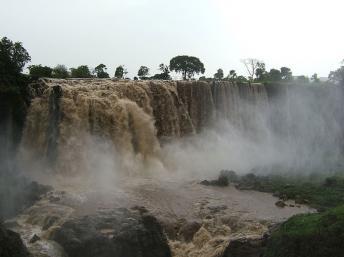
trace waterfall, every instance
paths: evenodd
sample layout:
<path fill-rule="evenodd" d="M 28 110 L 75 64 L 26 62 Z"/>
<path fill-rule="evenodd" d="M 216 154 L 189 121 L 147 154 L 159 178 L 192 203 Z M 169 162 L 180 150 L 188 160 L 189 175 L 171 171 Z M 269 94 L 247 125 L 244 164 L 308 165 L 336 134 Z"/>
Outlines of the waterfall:
<path fill-rule="evenodd" d="M 70 79 L 66 80 L 42 79 L 30 86 L 33 98 L 27 116 L 21 144 L 21 158 L 25 160 L 34 160 L 54 166 L 56 170 L 67 172 L 72 174 L 87 168 L 87 164 L 81 165 L 92 156 L 92 147 L 101 142 L 106 145 L 106 154 L 112 153 L 114 159 L 127 160 L 127 164 L 138 158 L 142 161 L 153 159 L 161 160 L 161 146 L 176 139 L 201 134 L 206 130 L 212 129 L 225 120 L 236 133 L 236 138 L 225 140 L 238 142 L 245 141 L 250 149 L 242 150 L 244 154 L 252 154 L 252 145 L 255 149 L 254 158 L 268 151 L 273 157 L 266 156 L 266 161 L 278 160 L 274 153 L 284 157 L 290 165 L 294 165 L 296 159 L 302 163 L 312 162 L 318 165 L 326 154 L 332 156 L 341 152 L 338 142 L 343 138 L 342 128 L 344 119 L 341 104 L 341 90 L 316 87 L 311 88 L 286 85 L 265 85 L 257 83 L 237 84 L 227 81 L 204 82 L 200 81 L 131 81 L 104 79 Z"/>
<path fill-rule="evenodd" d="M 210 128 L 219 118 L 225 118 L 238 125 L 248 128 L 252 117 L 245 102 L 258 106 L 267 103 L 265 89 L 261 84 L 243 85 L 239 86 L 229 82 L 221 82 L 211 83 L 196 81 L 123 81 L 91 79 L 87 80 L 76 79 L 66 80 L 43 79 L 31 85 L 33 99 L 27 117 L 21 145 L 21 153 L 25 160 L 38 160 L 51 164 L 56 164 L 58 170 L 67 171 L 73 173 L 82 168 L 83 159 L 87 158 L 82 150 L 93 136 L 112 143 L 115 153 L 120 155 L 133 156 L 139 155 L 143 159 L 160 156 L 160 143 L 165 139 L 177 138 L 201 132 L 204 128 Z"/>

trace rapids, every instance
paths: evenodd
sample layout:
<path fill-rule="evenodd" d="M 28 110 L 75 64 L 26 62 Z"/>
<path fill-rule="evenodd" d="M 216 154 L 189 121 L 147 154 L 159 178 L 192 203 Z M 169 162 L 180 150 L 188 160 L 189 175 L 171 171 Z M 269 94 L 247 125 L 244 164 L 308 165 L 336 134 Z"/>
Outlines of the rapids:
<path fill-rule="evenodd" d="M 111 189 L 102 187 L 92 188 L 85 186 L 76 187 L 74 182 L 69 185 L 59 186 L 58 190 L 49 193 L 22 214 L 12 220 L 6 221 L 11 229 L 21 234 L 31 253 L 38 257 L 64 257 L 65 253 L 61 247 L 51 239 L 53 232 L 65 222 L 75 217 L 94 214 L 100 210 L 110 210 L 114 208 L 131 208 L 137 206 L 143 206 L 160 221 L 168 237 L 173 256 L 178 257 L 195 256 L 212 257 L 221 256 L 231 240 L 242 238 L 262 238 L 263 234 L 267 233 L 270 226 L 282 221 L 295 214 L 309 212 L 313 212 L 308 207 L 289 202 L 290 206 L 279 208 L 274 204 L 278 199 L 266 193 L 247 191 L 239 191 L 232 186 L 224 188 L 202 186 L 196 181 L 185 182 L 174 179 L 168 179 L 158 180 L 154 178 L 142 178 L 121 179 L 114 183 Z M 190 224 L 198 225 L 192 240 L 184 240 L 188 232 L 182 229 Z M 29 243 L 34 235 L 40 236 L 40 240 L 34 243 Z"/>

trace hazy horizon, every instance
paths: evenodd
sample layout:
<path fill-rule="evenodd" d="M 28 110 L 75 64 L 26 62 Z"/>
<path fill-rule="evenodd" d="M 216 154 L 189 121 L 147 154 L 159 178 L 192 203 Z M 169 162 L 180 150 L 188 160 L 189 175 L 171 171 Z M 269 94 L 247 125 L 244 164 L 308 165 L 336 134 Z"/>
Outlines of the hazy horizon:
<path fill-rule="evenodd" d="M 63 64 L 70 68 L 85 64 L 92 68 L 101 63 L 107 65 L 109 75 L 113 76 L 116 66 L 124 64 L 130 77 L 136 76 L 138 68 L 142 65 L 149 66 L 151 75 L 157 72 L 158 64 L 163 63 L 168 64 L 172 57 L 183 54 L 197 56 L 205 64 L 206 76 L 211 76 L 221 67 L 227 75 L 232 68 L 239 74 L 247 76 L 240 59 L 251 57 L 262 60 L 266 63 L 267 69 L 285 66 L 290 67 L 294 75 L 303 75 L 310 76 L 315 72 L 321 77 L 327 77 L 330 71 L 338 68 L 344 56 L 344 37 L 341 32 L 341 11 L 344 4 L 340 0 L 316 1 L 290 1 L 286 4 L 281 1 L 263 0 L 258 2 L 251 0 L 236 1 L 224 0 L 191 0 L 187 2 L 179 0 L 171 2 L 164 0 L 130 0 L 126 1 L 110 0 L 91 1 L 87 0 L 60 1 L 42 0 L 23 1 L 19 0 L 1 1 L 3 7 L 0 11 L 0 22 L 7 25 L 0 27 L 0 37 L 6 36 L 14 41 L 21 41 L 32 57 L 31 63 L 52 66 Z"/>

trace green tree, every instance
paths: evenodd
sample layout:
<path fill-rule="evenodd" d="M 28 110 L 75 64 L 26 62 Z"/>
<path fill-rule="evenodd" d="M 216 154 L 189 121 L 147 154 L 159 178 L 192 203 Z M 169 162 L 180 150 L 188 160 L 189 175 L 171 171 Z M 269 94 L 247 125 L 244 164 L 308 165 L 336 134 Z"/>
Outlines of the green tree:
<path fill-rule="evenodd" d="M 234 70 L 230 70 L 229 75 L 228 74 L 227 79 L 233 82 L 236 80 L 237 76 L 236 71 Z"/>
<path fill-rule="evenodd" d="M 320 82 L 320 78 L 319 80 L 317 73 L 314 73 L 311 77 L 311 81 L 314 83 L 316 83 Z"/>
<path fill-rule="evenodd" d="M 245 83 L 249 81 L 247 78 L 241 75 L 237 77 L 236 80 L 238 83 Z"/>
<path fill-rule="evenodd" d="M 149 74 L 149 68 L 145 66 L 141 66 L 138 71 L 138 75 L 140 79 L 146 79 Z"/>
<path fill-rule="evenodd" d="M 303 75 L 299 75 L 301 76 L 297 76 L 296 81 L 302 83 L 309 83 L 309 78 Z"/>
<path fill-rule="evenodd" d="M 286 80 L 289 81 L 293 79 L 292 73 L 290 68 L 286 67 L 282 67 L 280 68 L 281 78 L 282 80 Z"/>
<path fill-rule="evenodd" d="M 106 72 L 107 68 L 106 65 L 102 64 L 99 64 L 99 65 L 95 67 L 94 72 L 96 74 L 97 78 L 109 78 L 109 74 Z"/>
<path fill-rule="evenodd" d="M 5 86 L 13 88 L 17 86 L 21 77 L 21 73 L 25 65 L 32 59 L 26 50 L 19 41 L 14 43 L 6 37 L 3 37 L 0 41 L 0 84 Z"/>
<path fill-rule="evenodd" d="M 115 71 L 115 77 L 119 79 L 123 79 L 126 75 L 128 73 L 124 66 L 125 65 L 121 65 L 117 67 Z"/>
<path fill-rule="evenodd" d="M 218 69 L 216 73 L 214 75 L 214 79 L 218 80 L 222 80 L 224 77 L 224 73 L 222 69 L 220 69 L 222 68 Z"/>
<path fill-rule="evenodd" d="M 53 69 L 47 66 L 43 66 L 40 64 L 38 65 L 31 65 L 28 67 L 29 71 L 29 73 L 32 77 L 37 78 L 44 77 L 48 77 L 48 78 L 52 77 L 52 75 Z"/>
<path fill-rule="evenodd" d="M 328 77 L 330 81 L 334 82 L 334 83 L 344 86 L 344 66 L 341 66 L 341 67 L 334 71 L 331 71 Z"/>
<path fill-rule="evenodd" d="M 205 70 L 204 65 L 197 57 L 182 55 L 184 56 L 177 56 L 171 59 L 170 62 L 170 70 L 178 73 L 182 73 L 183 78 L 184 80 L 192 78 L 195 74 L 200 74 L 198 73 L 204 74 Z"/>
<path fill-rule="evenodd" d="M 281 74 L 280 70 L 275 69 L 271 69 L 269 73 L 269 79 L 272 81 L 280 81 L 281 79 Z"/>
<path fill-rule="evenodd" d="M 263 81 L 267 79 L 267 73 L 265 67 L 265 63 L 263 62 L 258 62 L 257 65 L 257 67 L 255 71 L 256 81 Z"/>
<path fill-rule="evenodd" d="M 169 80 L 171 79 L 170 74 L 170 70 L 168 66 L 162 63 L 162 64 L 159 65 L 159 70 L 162 72 L 158 74 L 155 74 L 155 75 L 151 77 L 151 79 L 164 80 Z"/>
<path fill-rule="evenodd" d="M 64 65 L 58 64 L 60 65 L 58 65 L 54 68 L 52 72 L 52 76 L 55 78 L 59 78 L 64 79 L 69 77 L 69 75 L 67 67 Z"/>
<path fill-rule="evenodd" d="M 92 76 L 90 71 L 87 65 L 82 65 L 76 68 L 71 68 L 71 77 L 74 78 L 91 78 Z"/>
<path fill-rule="evenodd" d="M 30 81 L 28 76 L 21 73 L 26 64 L 31 60 L 30 56 L 20 42 L 13 42 L 6 37 L 0 38 L 0 133 L 6 140 L 1 140 L 2 143 L 0 147 L 0 176 L 12 174 L 11 176 L 3 176 L 6 177 L 14 177 L 12 172 L 15 165 L 8 161 L 16 151 L 20 140 L 20 136 L 25 123 L 25 118 L 27 113 L 28 103 L 27 86 Z M 14 184 L 10 185 L 6 190 L 1 187 L 5 183 L 2 176 L 0 179 L 0 201 L 12 194 Z M 0 214 L 6 214 L 6 211 L 0 210 Z M 4 209 L 2 205 L 0 202 L 0 208 Z"/>

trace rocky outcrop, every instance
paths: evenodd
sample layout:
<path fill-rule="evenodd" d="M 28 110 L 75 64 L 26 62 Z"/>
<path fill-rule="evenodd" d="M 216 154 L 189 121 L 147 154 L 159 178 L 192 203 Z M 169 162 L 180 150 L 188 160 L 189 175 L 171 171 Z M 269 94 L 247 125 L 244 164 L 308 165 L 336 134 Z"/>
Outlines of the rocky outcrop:
<path fill-rule="evenodd" d="M 17 148 L 17 147 L 20 142 L 21 138 L 27 111 L 27 104 L 24 96 L 18 93 L 12 92 L 0 92 L 0 155 L 0 175 L 6 172 L 14 166 L 14 158 Z"/>
<path fill-rule="evenodd" d="M 0 218 L 6 219 L 14 216 L 18 214 L 25 209 L 29 207 L 39 200 L 41 196 L 52 189 L 50 186 L 43 185 L 33 181 L 30 182 L 29 180 L 23 177 L 16 177 L 12 175 L 0 175 Z"/>
<path fill-rule="evenodd" d="M 263 254 L 266 246 L 267 238 L 267 237 L 262 236 L 264 237 L 260 237 L 246 238 L 248 237 L 234 239 L 229 242 L 228 246 L 221 257 L 261 257 Z"/>
<path fill-rule="evenodd" d="M 0 222 L 0 256 L 3 257 L 29 257 L 31 256 L 24 245 L 19 235 L 19 234 L 16 233 L 10 230 L 5 229 Z"/>
<path fill-rule="evenodd" d="M 111 211 L 100 211 L 96 214 L 72 219 L 63 224 L 60 229 L 54 232 L 52 239 L 59 243 L 70 257 L 92 257 L 96 256 L 101 257 L 170 257 L 171 255 L 167 241 L 160 225 L 154 217 L 148 214 L 137 211 L 125 209 L 116 209 Z"/>

